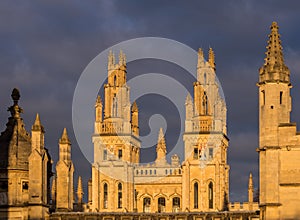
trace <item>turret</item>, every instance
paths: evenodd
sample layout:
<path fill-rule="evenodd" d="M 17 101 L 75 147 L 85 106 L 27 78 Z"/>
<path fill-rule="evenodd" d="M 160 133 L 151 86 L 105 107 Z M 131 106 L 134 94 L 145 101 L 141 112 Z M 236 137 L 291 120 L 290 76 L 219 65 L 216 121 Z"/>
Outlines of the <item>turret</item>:
<path fill-rule="evenodd" d="M 156 149 L 157 156 L 156 159 L 156 163 L 159 164 L 165 164 L 166 162 L 166 151 L 167 153 L 165 139 L 164 135 L 163 130 L 161 127 L 159 131 L 157 146 Z"/>
<path fill-rule="evenodd" d="M 258 84 L 259 89 L 260 123 L 260 146 L 263 147 L 267 145 L 272 146 L 278 146 L 277 131 L 278 124 L 285 123 L 290 123 L 291 102 L 290 91 L 292 87 L 290 81 L 290 72 L 284 61 L 280 37 L 278 30 L 279 28 L 276 22 L 273 22 L 270 28 L 271 32 L 269 36 L 265 61 L 264 65 L 259 70 L 259 80 Z"/>
<path fill-rule="evenodd" d="M 66 128 L 64 128 L 61 138 L 59 140 L 59 161 L 57 162 L 56 169 L 57 178 L 56 179 L 56 209 L 59 211 L 69 211 L 73 210 L 74 197 L 73 182 L 74 167 L 71 158 L 71 143 L 69 138 L 67 132 Z"/>
<path fill-rule="evenodd" d="M 68 163 L 71 162 L 71 143 L 67 133 L 66 127 L 65 129 L 64 127 L 62 135 L 59 141 L 59 160 L 64 161 Z"/>
<path fill-rule="evenodd" d="M 36 118 L 34 124 L 32 126 L 32 131 L 31 129 L 32 137 L 32 150 L 37 150 L 40 154 L 41 152 L 41 151 L 44 147 L 44 129 L 41 123 L 40 119 L 39 114 L 36 114 Z"/>

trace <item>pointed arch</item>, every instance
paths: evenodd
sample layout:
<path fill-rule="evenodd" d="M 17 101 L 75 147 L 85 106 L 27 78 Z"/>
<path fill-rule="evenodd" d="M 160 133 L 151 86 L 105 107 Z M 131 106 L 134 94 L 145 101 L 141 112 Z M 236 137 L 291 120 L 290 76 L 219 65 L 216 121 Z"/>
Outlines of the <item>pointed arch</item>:
<path fill-rule="evenodd" d="M 198 209 L 198 191 L 199 185 L 198 187 L 198 182 L 195 182 L 193 185 L 194 200 L 194 209 Z"/>
<path fill-rule="evenodd" d="M 118 202 L 117 205 L 118 203 L 118 208 L 122 208 L 122 183 L 118 183 Z"/>
<path fill-rule="evenodd" d="M 213 197 L 214 197 L 213 184 L 212 182 L 209 182 L 208 187 L 208 201 L 209 209 L 213 209 L 214 208 L 213 205 L 214 202 Z"/>
<path fill-rule="evenodd" d="M 103 208 L 106 209 L 108 208 L 108 184 L 105 182 L 104 181 L 103 188 Z"/>
<path fill-rule="evenodd" d="M 202 100 L 202 104 L 203 114 L 206 115 L 208 114 L 208 100 L 206 92 L 204 91 L 203 97 Z"/>

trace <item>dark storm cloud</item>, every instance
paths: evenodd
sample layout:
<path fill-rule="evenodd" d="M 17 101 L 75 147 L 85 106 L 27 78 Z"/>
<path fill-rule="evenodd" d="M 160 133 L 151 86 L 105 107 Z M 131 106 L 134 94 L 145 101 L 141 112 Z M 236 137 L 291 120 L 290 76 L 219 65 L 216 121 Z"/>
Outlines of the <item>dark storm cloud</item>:
<path fill-rule="evenodd" d="M 298 27 L 300 2 L 296 1 L 223 1 L 112 1 L 78 1 L 0 1 L 0 86 L 1 90 L 0 97 L 1 110 L 0 115 L 1 127 L 3 131 L 7 118 L 6 107 L 11 105 L 10 92 L 14 86 L 21 89 L 21 105 L 25 110 L 24 119 L 29 131 L 36 112 L 40 113 L 42 122 L 46 129 L 46 143 L 55 161 L 58 153 L 57 143 L 63 128 L 67 126 L 73 145 L 73 158 L 75 162 L 76 174 L 84 175 L 84 187 L 90 174 L 89 165 L 80 152 L 73 134 L 71 119 L 72 96 L 79 76 L 88 63 L 101 51 L 121 41 L 137 37 L 150 36 L 167 37 L 186 44 L 195 49 L 203 47 L 206 54 L 210 45 L 216 52 L 217 74 L 222 84 L 226 99 L 228 111 L 228 135 L 231 140 L 228 152 L 228 157 L 231 168 L 231 200 L 246 200 L 248 172 L 253 171 L 256 187 L 258 173 L 257 154 L 255 150 L 258 138 L 257 87 L 258 69 L 263 63 L 266 42 L 270 24 L 274 20 L 278 21 L 283 42 L 285 58 L 292 72 L 293 94 L 293 101 L 299 100 L 300 78 L 300 46 L 299 41 L 300 31 Z M 300 122 L 300 102 L 293 102 L 293 120 Z M 169 138 L 173 138 L 177 135 L 168 134 Z M 166 141 L 172 145 L 172 141 Z M 140 69 L 146 66 L 141 65 Z M 142 112 L 143 107 L 139 106 Z"/>

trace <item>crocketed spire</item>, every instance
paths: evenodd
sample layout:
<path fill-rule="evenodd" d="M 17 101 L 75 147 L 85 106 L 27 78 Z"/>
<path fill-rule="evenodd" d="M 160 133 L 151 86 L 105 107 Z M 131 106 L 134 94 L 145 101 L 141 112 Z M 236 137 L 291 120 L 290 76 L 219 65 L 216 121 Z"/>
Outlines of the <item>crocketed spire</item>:
<path fill-rule="evenodd" d="M 272 32 L 267 36 L 269 37 L 267 48 L 266 54 L 265 61 L 264 65 L 260 68 L 260 82 L 269 81 L 277 81 L 290 82 L 290 75 L 288 67 L 285 64 L 282 49 L 280 37 L 280 35 L 278 32 L 279 27 L 277 23 L 273 22 L 270 28 Z"/>

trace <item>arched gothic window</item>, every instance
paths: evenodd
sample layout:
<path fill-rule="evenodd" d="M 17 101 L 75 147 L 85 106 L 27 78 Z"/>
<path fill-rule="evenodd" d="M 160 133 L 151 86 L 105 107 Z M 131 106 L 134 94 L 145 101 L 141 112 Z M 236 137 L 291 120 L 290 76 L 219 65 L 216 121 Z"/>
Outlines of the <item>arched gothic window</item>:
<path fill-rule="evenodd" d="M 117 85 L 117 76 L 115 74 L 114 79 L 114 87 L 118 86 Z"/>
<path fill-rule="evenodd" d="M 103 208 L 106 209 L 108 208 L 108 187 L 107 183 L 104 183 L 103 188 L 103 200 L 104 204 L 103 202 Z"/>
<path fill-rule="evenodd" d="M 211 181 L 208 186 L 208 190 L 209 196 L 208 194 L 209 202 L 209 208 L 212 209 L 213 209 L 213 184 Z"/>
<path fill-rule="evenodd" d="M 165 212 L 165 198 L 164 197 L 160 197 L 159 199 L 158 197 L 158 212 L 160 213 L 161 212 Z"/>
<path fill-rule="evenodd" d="M 198 209 L 198 183 L 196 183 L 198 182 L 194 183 L 194 208 L 197 209 Z"/>
<path fill-rule="evenodd" d="M 120 182 L 118 185 L 118 208 L 122 208 L 122 185 Z"/>
<path fill-rule="evenodd" d="M 173 212 L 178 212 L 180 209 L 180 198 L 178 197 L 174 197 L 172 200 L 172 206 Z"/>
<path fill-rule="evenodd" d="M 113 100 L 113 112 L 112 110 L 113 114 L 113 117 L 117 117 L 118 116 L 117 113 L 118 113 L 117 110 L 118 107 L 117 104 L 118 106 L 117 99 L 116 95 L 114 95 Z"/>
<path fill-rule="evenodd" d="M 208 114 L 208 104 L 207 95 L 205 91 L 204 93 L 202 103 L 203 110 L 203 114 L 206 115 Z"/>
<path fill-rule="evenodd" d="M 148 212 L 152 211 L 150 209 L 151 202 L 151 199 L 149 197 L 145 197 L 143 200 L 143 211 L 148 213 Z"/>

